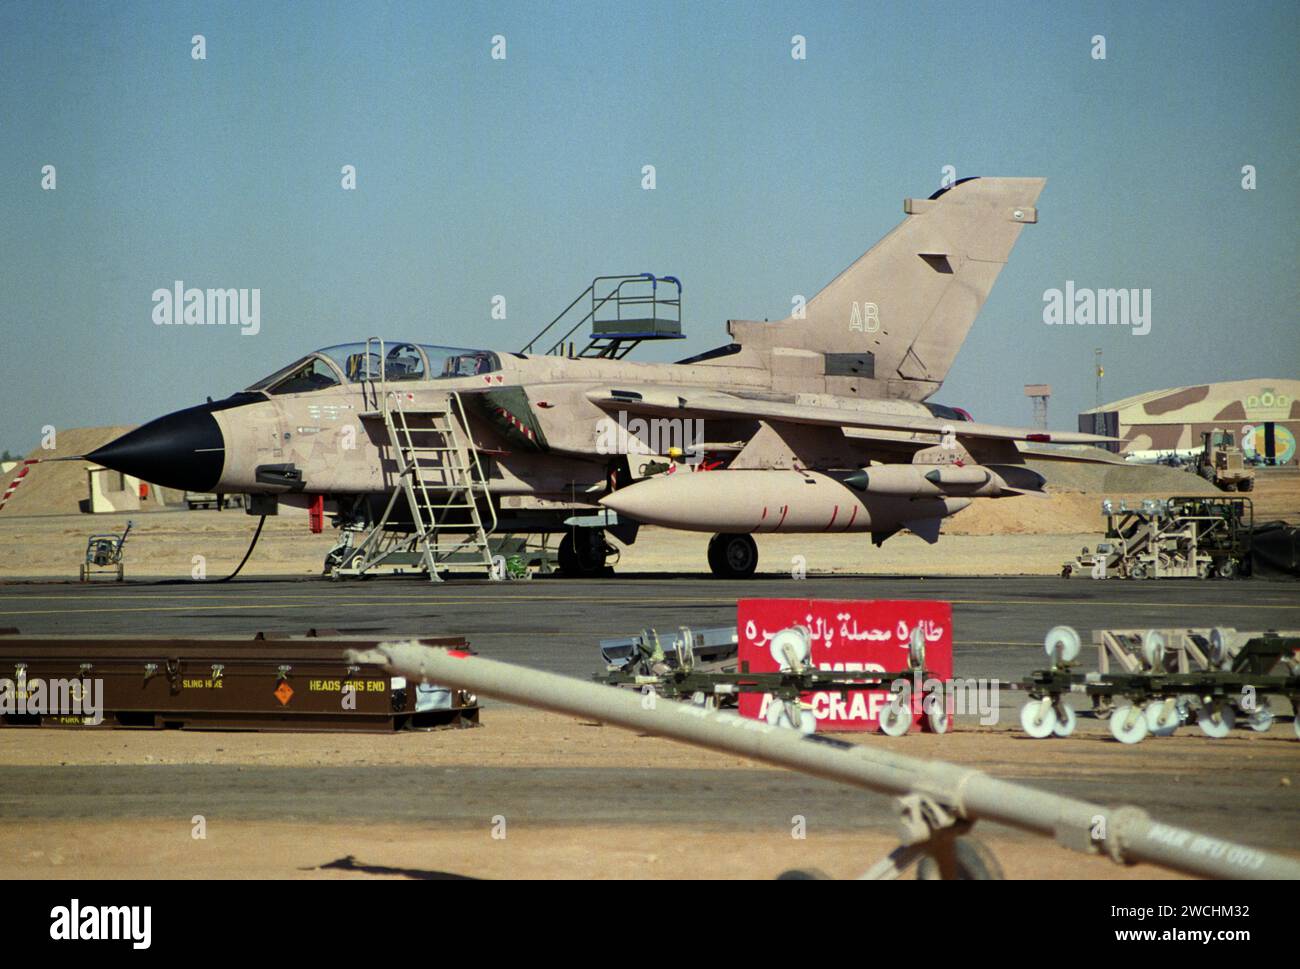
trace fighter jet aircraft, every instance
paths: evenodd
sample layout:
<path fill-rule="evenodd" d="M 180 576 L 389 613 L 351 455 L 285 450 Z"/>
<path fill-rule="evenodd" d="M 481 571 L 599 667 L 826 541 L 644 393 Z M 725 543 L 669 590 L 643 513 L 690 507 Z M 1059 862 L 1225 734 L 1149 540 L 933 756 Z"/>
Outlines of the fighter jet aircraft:
<path fill-rule="evenodd" d="M 647 274 L 599 278 L 575 301 L 593 327 L 591 343 L 578 354 L 562 335 L 550 352 L 477 350 L 377 340 L 316 350 L 232 396 L 161 417 L 87 455 L 94 462 L 166 487 L 250 496 L 249 511 L 269 513 L 290 505 L 330 516 L 344 536 L 325 565 L 336 574 L 366 574 L 398 549 L 420 556 L 432 575 L 452 550 L 469 548 L 488 562 L 500 535 L 557 538 L 561 571 L 584 576 L 607 572 L 608 533 L 630 544 L 643 524 L 711 533 L 707 557 L 713 573 L 731 577 L 752 575 L 757 565 L 756 532 L 869 532 L 877 545 L 904 528 L 933 543 L 943 520 L 979 498 L 1042 493 L 1043 477 L 1027 467 L 1017 441 L 1100 442 L 1111 439 L 1082 433 L 1047 433 L 975 422 L 965 411 L 931 402 L 1024 226 L 1035 223 L 1043 178 L 975 178 L 904 203 L 905 220 L 790 317 L 776 322 L 729 320 L 727 344 L 671 364 L 633 362 L 625 354 L 641 340 L 680 336 L 680 282 Z"/>

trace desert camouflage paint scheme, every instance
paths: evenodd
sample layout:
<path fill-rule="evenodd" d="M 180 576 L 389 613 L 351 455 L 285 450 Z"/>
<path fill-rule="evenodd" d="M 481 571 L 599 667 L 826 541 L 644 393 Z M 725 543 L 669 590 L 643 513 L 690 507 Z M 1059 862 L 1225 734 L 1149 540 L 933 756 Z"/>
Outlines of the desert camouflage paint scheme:
<path fill-rule="evenodd" d="M 559 532 L 576 516 L 600 515 L 628 541 L 640 522 L 740 536 L 759 531 L 871 531 L 880 542 L 904 526 L 934 541 L 941 519 L 967 506 L 972 498 L 1041 493 L 1042 478 L 1026 468 L 1017 441 L 1046 439 L 1040 432 L 975 423 L 962 411 L 926 402 L 937 391 L 1024 226 L 1035 223 L 1043 178 L 965 179 L 926 198 L 904 201 L 905 220 L 809 301 L 799 315 L 772 323 L 732 320 L 727 345 L 674 365 L 385 343 L 385 380 L 358 379 L 355 347 L 318 351 L 228 401 L 202 408 L 216 423 L 220 448 L 193 446 L 194 464 L 220 470 L 200 490 L 276 495 L 282 504 L 309 505 L 320 495 L 337 519 L 351 523 L 394 489 L 398 470 L 376 402 L 380 393 L 398 393 L 405 410 L 420 410 L 459 394 L 467 417 L 467 435 L 483 461 L 501 531 Z M 1105 439 L 1086 433 L 1051 434 L 1060 443 L 1094 443 Z M 111 467 L 115 458 L 115 442 L 91 457 Z"/>
<path fill-rule="evenodd" d="M 1151 391 L 1085 411 L 1078 416 L 1080 431 L 1098 430 L 1121 439 L 1115 448 L 1126 454 L 1184 452 L 1200 447 L 1203 432 L 1221 429 L 1231 432 L 1249 457 L 1263 457 L 1270 442 L 1277 464 L 1295 463 L 1296 439 L 1300 432 L 1300 380 L 1293 378 L 1258 378 Z"/>

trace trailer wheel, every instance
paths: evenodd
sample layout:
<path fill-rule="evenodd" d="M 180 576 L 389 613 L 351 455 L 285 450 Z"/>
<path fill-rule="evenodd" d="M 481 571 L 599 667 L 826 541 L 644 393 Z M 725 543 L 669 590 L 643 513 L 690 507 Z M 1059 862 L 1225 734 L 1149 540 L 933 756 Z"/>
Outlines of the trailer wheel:
<path fill-rule="evenodd" d="M 930 732 L 938 734 L 944 734 L 948 732 L 950 728 L 949 716 L 946 709 L 941 708 L 927 713 L 927 722 Z"/>
<path fill-rule="evenodd" d="M 902 736 L 910 730 L 913 718 L 910 710 L 907 705 L 891 702 L 883 710 L 879 719 L 879 729 L 888 736 Z"/>
<path fill-rule="evenodd" d="M 1218 566 L 1217 573 L 1220 578 L 1227 579 L 1232 579 L 1236 577 L 1238 570 L 1238 565 L 1236 560 L 1231 558 L 1225 558 Z"/>
<path fill-rule="evenodd" d="M 1248 717 L 1247 724 L 1253 731 L 1260 733 L 1267 733 L 1272 727 L 1274 720 L 1274 715 L 1271 709 L 1267 706 L 1261 706 Z"/>
<path fill-rule="evenodd" d="M 1146 717 L 1142 710 L 1135 703 L 1116 708 L 1109 720 L 1110 731 L 1115 739 L 1122 743 L 1130 745 L 1138 743 L 1148 735 L 1148 726 Z"/>
<path fill-rule="evenodd" d="M 1164 700 L 1158 699 L 1150 702 L 1145 709 L 1145 716 L 1149 733 L 1153 736 L 1160 737 L 1173 735 L 1182 722 L 1176 704 L 1166 713 Z"/>
<path fill-rule="evenodd" d="M 1053 729 L 1053 735 L 1063 738 L 1070 736 L 1073 732 L 1077 724 L 1077 715 L 1074 710 L 1063 702 L 1056 704 L 1055 711 L 1057 722 Z"/>
<path fill-rule="evenodd" d="M 831 880 L 829 875 L 819 869 L 792 869 L 782 872 L 777 876 L 776 880 Z"/>
<path fill-rule="evenodd" d="M 952 840 L 951 846 L 955 880 L 1002 880 L 1005 876 L 1000 866 L 991 852 L 974 838 L 959 837 Z M 927 854 L 918 861 L 917 880 L 940 880 L 943 876 L 941 863 L 935 856 Z"/>
<path fill-rule="evenodd" d="M 1043 697 L 1038 699 L 1032 699 L 1022 706 L 1020 714 L 1021 725 L 1026 734 L 1035 739 L 1043 739 L 1053 734 L 1057 724 L 1057 716 L 1054 705 L 1050 697 Z"/>
<path fill-rule="evenodd" d="M 1219 739 L 1226 737 L 1230 732 L 1235 724 L 1235 711 L 1228 704 L 1218 704 L 1203 708 L 1198 712 L 1198 725 L 1205 735 L 1212 738 Z"/>

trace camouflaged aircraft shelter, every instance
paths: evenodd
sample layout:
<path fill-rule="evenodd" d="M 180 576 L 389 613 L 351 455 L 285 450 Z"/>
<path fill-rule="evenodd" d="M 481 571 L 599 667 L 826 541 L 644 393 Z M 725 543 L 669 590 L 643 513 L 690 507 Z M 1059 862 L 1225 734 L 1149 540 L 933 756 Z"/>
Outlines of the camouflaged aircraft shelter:
<path fill-rule="evenodd" d="M 1297 464 L 1296 438 L 1300 435 L 1300 379 L 1262 378 L 1187 386 L 1143 393 L 1079 413 L 1078 430 L 1122 438 L 1122 443 L 1108 446 L 1119 452 L 1179 450 L 1199 447 L 1202 432 L 1218 428 L 1232 432 L 1248 457 L 1271 458 L 1275 464 Z"/>

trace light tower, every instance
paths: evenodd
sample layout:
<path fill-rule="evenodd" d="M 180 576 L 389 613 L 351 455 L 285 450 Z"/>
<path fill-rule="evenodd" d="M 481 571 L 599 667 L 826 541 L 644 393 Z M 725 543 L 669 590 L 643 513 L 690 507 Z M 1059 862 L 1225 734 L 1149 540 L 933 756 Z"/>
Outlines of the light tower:
<path fill-rule="evenodd" d="M 1048 401 L 1051 395 L 1051 387 L 1047 384 L 1030 384 L 1024 386 L 1024 394 L 1033 401 L 1033 425 L 1042 430 L 1046 431 L 1048 427 Z"/>

